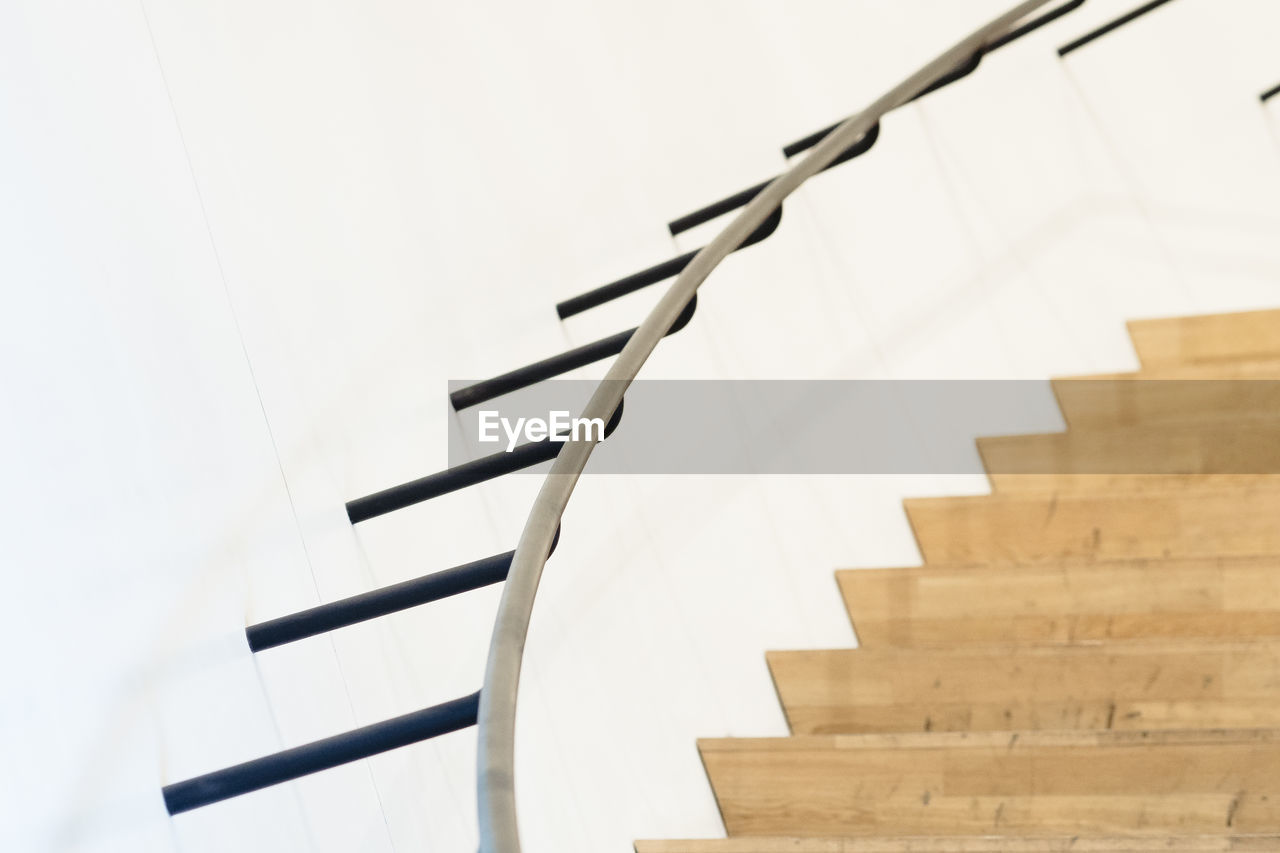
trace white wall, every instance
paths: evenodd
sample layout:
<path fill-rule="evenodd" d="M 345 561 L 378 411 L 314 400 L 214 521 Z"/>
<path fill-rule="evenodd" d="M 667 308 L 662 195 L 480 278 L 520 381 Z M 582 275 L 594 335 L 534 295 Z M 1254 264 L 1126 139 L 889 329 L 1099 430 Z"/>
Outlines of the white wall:
<path fill-rule="evenodd" d="M 665 221 L 780 169 L 780 145 L 851 112 L 1009 0 L 544 3 L 64 2 L 11 2 L 0 7 L 0 241 L 4 496 L 0 524 L 8 604 L 0 638 L 10 679 L 0 715 L 4 850 L 459 851 L 475 847 L 474 732 L 465 732 L 169 820 L 159 785 L 470 692 L 480 683 L 496 587 L 256 656 L 243 643 L 245 624 L 513 547 L 538 481 L 516 476 L 350 528 L 342 502 L 444 466 L 447 379 L 481 378 L 635 323 L 656 295 L 643 293 L 560 324 L 554 301 L 701 243 L 709 227 L 672 242 Z M 1279 76 L 1280 9 L 1265 0 L 1182 0 L 1060 62 L 1052 48 L 1132 6 L 1131 0 L 1091 0 L 1079 13 L 985 60 L 974 76 L 886 119 L 876 148 L 798 193 L 775 236 L 729 261 L 706 286 L 694 324 L 659 348 L 646 377 L 1032 377 L 1132 368 L 1125 318 L 1280 303 L 1280 118 L 1256 100 Z M 762 651 L 853 642 L 830 574 L 835 567 L 916 562 L 900 496 L 986 489 L 977 478 L 593 478 L 582 481 L 542 589 L 529 646 L 519 725 L 519 789 L 527 850 L 625 851 L 633 838 L 718 835 L 722 828 L 694 746 L 696 736 L 784 734 Z"/>

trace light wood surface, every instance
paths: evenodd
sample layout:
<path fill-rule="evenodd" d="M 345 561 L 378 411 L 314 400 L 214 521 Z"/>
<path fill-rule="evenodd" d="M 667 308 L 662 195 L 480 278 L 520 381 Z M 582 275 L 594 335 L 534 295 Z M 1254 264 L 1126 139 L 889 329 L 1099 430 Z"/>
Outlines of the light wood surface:
<path fill-rule="evenodd" d="M 1101 428 L 1130 425 L 1279 416 L 1280 412 L 1280 361 L 1225 363 L 1144 370 L 1138 373 L 1117 373 L 1052 379 L 1051 385 L 1066 424 L 1070 429 Z"/>
<path fill-rule="evenodd" d="M 1280 358 L 1280 309 L 1237 313 L 1137 320 L 1128 322 L 1128 331 L 1142 366 L 1147 367 L 1209 363 L 1234 360 L 1256 360 L 1266 358 Z"/>
<path fill-rule="evenodd" d="M 1280 488 L 1280 474 L 1064 474 L 996 474 L 988 474 L 991 491 L 1002 495 L 1072 493 L 1123 493 L 1159 491 L 1169 492 L 1189 488 L 1212 488 L 1223 489 L 1246 488 Z"/>
<path fill-rule="evenodd" d="M 965 835 L 1128 834 L 1275 833 L 1280 830 L 1280 742 L 1274 730 L 1215 730 L 1188 732 L 1030 732 L 801 736 L 785 738 L 702 740 L 699 747 L 729 835 L 857 836 L 862 835 Z"/>
<path fill-rule="evenodd" d="M 743 837 L 719 839 L 673 841 L 636 841 L 635 853 L 1158 853 L 1222 853 L 1226 851 L 1280 851 L 1280 835 L 1231 836 L 1227 835 L 1082 837 L 1077 834 L 1053 837 L 1025 838 L 993 836 L 954 836 L 874 838 Z"/>
<path fill-rule="evenodd" d="M 1256 642 L 1221 644 L 1181 641 L 1158 644 L 903 650 L 844 649 L 770 652 L 768 662 L 792 734 L 1076 729 L 1280 728 L 1280 645 Z"/>
<path fill-rule="evenodd" d="M 988 475 L 1141 475 L 1145 474 L 1252 475 L 1280 473 L 1280 418 L 1250 419 L 1172 423 L 1101 429 L 1073 429 L 1066 432 L 988 437 L 977 438 L 978 449 Z"/>
<path fill-rule="evenodd" d="M 912 499 L 903 502 L 919 547 L 926 563 L 976 563 L 994 561 L 1022 561 L 1062 557 L 1117 558 L 1172 556 L 1256 555 L 1280 552 L 1280 491 L 1274 488 L 1198 489 L 1188 487 L 1174 491 L 1118 494 L 1064 493 L 1049 495 L 1002 495 Z"/>
<path fill-rule="evenodd" d="M 1206 557 L 1087 561 L 1068 559 L 1033 563 L 846 570 L 837 573 L 838 583 L 860 645 L 865 648 L 904 648 L 990 644 L 1058 644 L 1200 638 L 1211 641 L 1280 637 L 1280 557 L 1225 558 Z"/>

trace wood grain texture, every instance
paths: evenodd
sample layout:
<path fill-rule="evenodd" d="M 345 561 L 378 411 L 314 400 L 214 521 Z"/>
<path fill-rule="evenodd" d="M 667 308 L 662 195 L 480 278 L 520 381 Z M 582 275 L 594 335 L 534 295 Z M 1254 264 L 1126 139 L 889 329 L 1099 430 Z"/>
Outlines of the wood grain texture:
<path fill-rule="evenodd" d="M 1002 495 L 1072 493 L 1120 493 L 1173 491 L 1190 488 L 1232 489 L 1237 488 L 1280 488 L 1280 474 L 1007 474 L 994 473 L 988 475 L 992 492 Z"/>
<path fill-rule="evenodd" d="M 988 474 L 1019 475 L 1239 475 L 1280 474 L 1280 418 L 1247 419 L 1172 423 L 1049 433 L 986 437 L 977 438 L 978 450 Z"/>
<path fill-rule="evenodd" d="M 1201 728 L 1280 728 L 1280 644 L 1255 643 L 1215 644 L 1182 641 L 1158 644 L 905 650 L 849 649 L 771 652 L 767 660 L 793 734 L 1074 729 L 1139 730 Z"/>
<path fill-rule="evenodd" d="M 861 648 L 912 648 L 985 644 L 1062 644 L 1202 638 L 1211 641 L 1280 637 L 1280 557 L 1204 557 L 1087 561 L 1068 559 L 1033 563 L 848 570 L 837 572 L 838 583 Z"/>
<path fill-rule="evenodd" d="M 699 747 L 729 835 L 830 836 L 1120 834 L 1276 833 L 1280 828 L 1280 741 L 1275 730 L 1208 730 L 1156 732 L 1031 732 L 800 736 L 787 738 L 702 740 Z"/>
<path fill-rule="evenodd" d="M 1099 428 L 1131 425 L 1279 416 L 1280 412 L 1280 361 L 1268 361 L 1161 368 L 1139 372 L 1056 378 L 1051 385 L 1066 424 L 1072 429 Z"/>
<path fill-rule="evenodd" d="M 1173 556 L 1229 556 L 1280 553 L 1280 490 L 1267 487 L 1239 488 L 1182 488 L 1167 492 L 1125 493 L 1064 493 L 1052 495 L 998 495 L 904 500 L 905 508 L 922 555 L 927 563 L 972 563 L 1082 557 L 1095 559 Z"/>
<path fill-rule="evenodd" d="M 1158 853 L 1223 853 L 1227 851 L 1280 851 L 1280 835 L 1121 836 L 1095 837 L 1065 835 L 1054 837 L 951 836 L 883 838 L 742 837 L 721 839 L 662 841 L 636 841 L 635 853 Z"/>
<path fill-rule="evenodd" d="M 1280 358 L 1280 309 L 1224 314 L 1137 320 L 1127 323 L 1129 334 L 1142 366 L 1152 367 Z"/>

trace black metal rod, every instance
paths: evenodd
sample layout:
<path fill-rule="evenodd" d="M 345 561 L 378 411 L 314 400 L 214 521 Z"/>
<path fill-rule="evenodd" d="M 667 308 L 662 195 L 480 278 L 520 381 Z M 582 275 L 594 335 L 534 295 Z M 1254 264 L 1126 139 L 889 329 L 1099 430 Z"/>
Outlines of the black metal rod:
<path fill-rule="evenodd" d="M 971 74 L 979 65 L 984 52 L 980 50 L 969 56 L 966 60 L 944 76 L 940 77 L 911 99 L 913 101 L 923 97 Z M 827 126 L 783 147 L 784 156 L 789 158 L 813 147 L 837 128 L 843 121 Z M 837 160 L 833 165 L 845 160 Z"/>
<path fill-rule="evenodd" d="M 385 752 L 475 725 L 480 693 L 474 694 L 381 722 L 169 785 L 162 788 L 165 804 L 170 816 Z"/>
<path fill-rule="evenodd" d="M 354 524 L 394 511 L 552 459 L 559 453 L 562 442 L 551 438 L 519 445 L 510 452 L 502 451 L 348 502 L 346 506 L 349 519 Z M 605 438 L 610 436 L 620 421 L 623 409 L 620 405 L 604 429 Z"/>
<path fill-rule="evenodd" d="M 1000 37 L 973 54 L 964 62 L 913 97 L 912 102 L 967 76 L 978 67 L 982 57 L 999 49 L 1052 22 L 1077 9 L 1084 4 L 1085 0 L 1068 0 L 1070 1 L 1036 18 Z M 814 146 L 840 125 L 838 122 L 784 146 L 783 151 L 785 157 L 789 158 Z"/>
<path fill-rule="evenodd" d="M 1278 84 L 1264 92 L 1259 96 L 1262 103 L 1266 103 L 1270 99 L 1280 93 L 1280 84 Z"/>
<path fill-rule="evenodd" d="M 460 388 L 450 394 L 450 402 L 456 412 L 461 410 L 563 374 L 575 369 L 615 355 L 622 350 L 635 330 L 631 329 L 575 348 L 489 379 Z"/>
<path fill-rule="evenodd" d="M 557 304 L 556 309 L 559 318 L 564 319 L 677 275 L 688 265 L 700 250 L 693 250 L 677 257 L 565 300 Z M 780 224 L 782 213 L 781 206 L 734 251 L 742 249 L 760 242 L 770 236 Z M 758 193 L 768 182 L 739 193 Z"/>
<path fill-rule="evenodd" d="M 632 328 L 501 375 L 460 388 L 450 394 L 450 402 L 456 412 L 526 387 L 620 353 L 636 330 Z M 686 326 L 696 310 L 697 300 L 695 296 L 666 335 L 674 334 Z"/>
<path fill-rule="evenodd" d="M 810 134 L 783 147 L 783 156 L 789 158 L 811 148 L 832 132 L 840 125 L 839 121 Z"/>
<path fill-rule="evenodd" d="M 348 502 L 346 506 L 350 521 L 354 524 L 546 461 L 554 457 L 558 451 L 558 445 L 547 440 L 523 444 L 509 452 L 499 452 L 393 487 Z"/>
<path fill-rule="evenodd" d="M 747 204 L 768 186 L 772 178 L 749 188 L 743 190 L 668 223 L 669 232 L 675 236 Z"/>
<path fill-rule="evenodd" d="M 1058 49 L 1058 56 L 1063 57 L 1099 38 L 1112 32 L 1121 27 L 1171 1 L 1169 0 L 1153 0 L 1072 41 Z"/>
<path fill-rule="evenodd" d="M 246 627 L 246 634 L 251 651 L 257 652 L 411 608 L 497 583 L 506 578 L 515 551 L 510 551 L 414 579 L 311 608 Z M 558 526 L 549 554 L 554 552 L 559 540 Z"/>
<path fill-rule="evenodd" d="M 690 263 L 698 251 L 694 250 L 680 256 L 668 260 L 561 302 L 556 305 L 556 311 L 560 319 L 564 319 L 676 275 Z"/>
<path fill-rule="evenodd" d="M 771 178 L 754 186 L 694 211 L 668 223 L 670 233 L 675 236 L 745 205 L 766 188 L 775 179 Z M 878 137 L 880 126 L 878 122 L 834 161 L 823 169 L 825 171 L 850 160 L 864 153 L 874 145 Z"/>

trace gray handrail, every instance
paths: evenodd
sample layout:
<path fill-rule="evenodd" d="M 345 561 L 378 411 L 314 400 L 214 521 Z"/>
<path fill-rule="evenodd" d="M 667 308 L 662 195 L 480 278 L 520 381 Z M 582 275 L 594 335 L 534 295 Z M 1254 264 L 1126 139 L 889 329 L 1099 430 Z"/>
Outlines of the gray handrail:
<path fill-rule="evenodd" d="M 515 716 L 522 658 L 537 588 L 556 531 L 573 490 L 597 442 L 583 439 L 564 443 L 535 500 L 516 548 L 496 618 L 478 710 L 478 798 L 481 853 L 521 853 L 514 788 Z M 825 168 L 874 125 L 886 113 L 904 103 L 980 49 L 1013 28 L 1018 21 L 1051 0 L 1025 0 L 966 37 L 828 134 L 801 162 L 775 179 L 716 237 L 698 253 L 667 290 L 621 351 L 583 410 L 582 417 L 609 420 L 656 345 L 672 327 L 707 276 L 767 218 L 802 183 Z"/>

